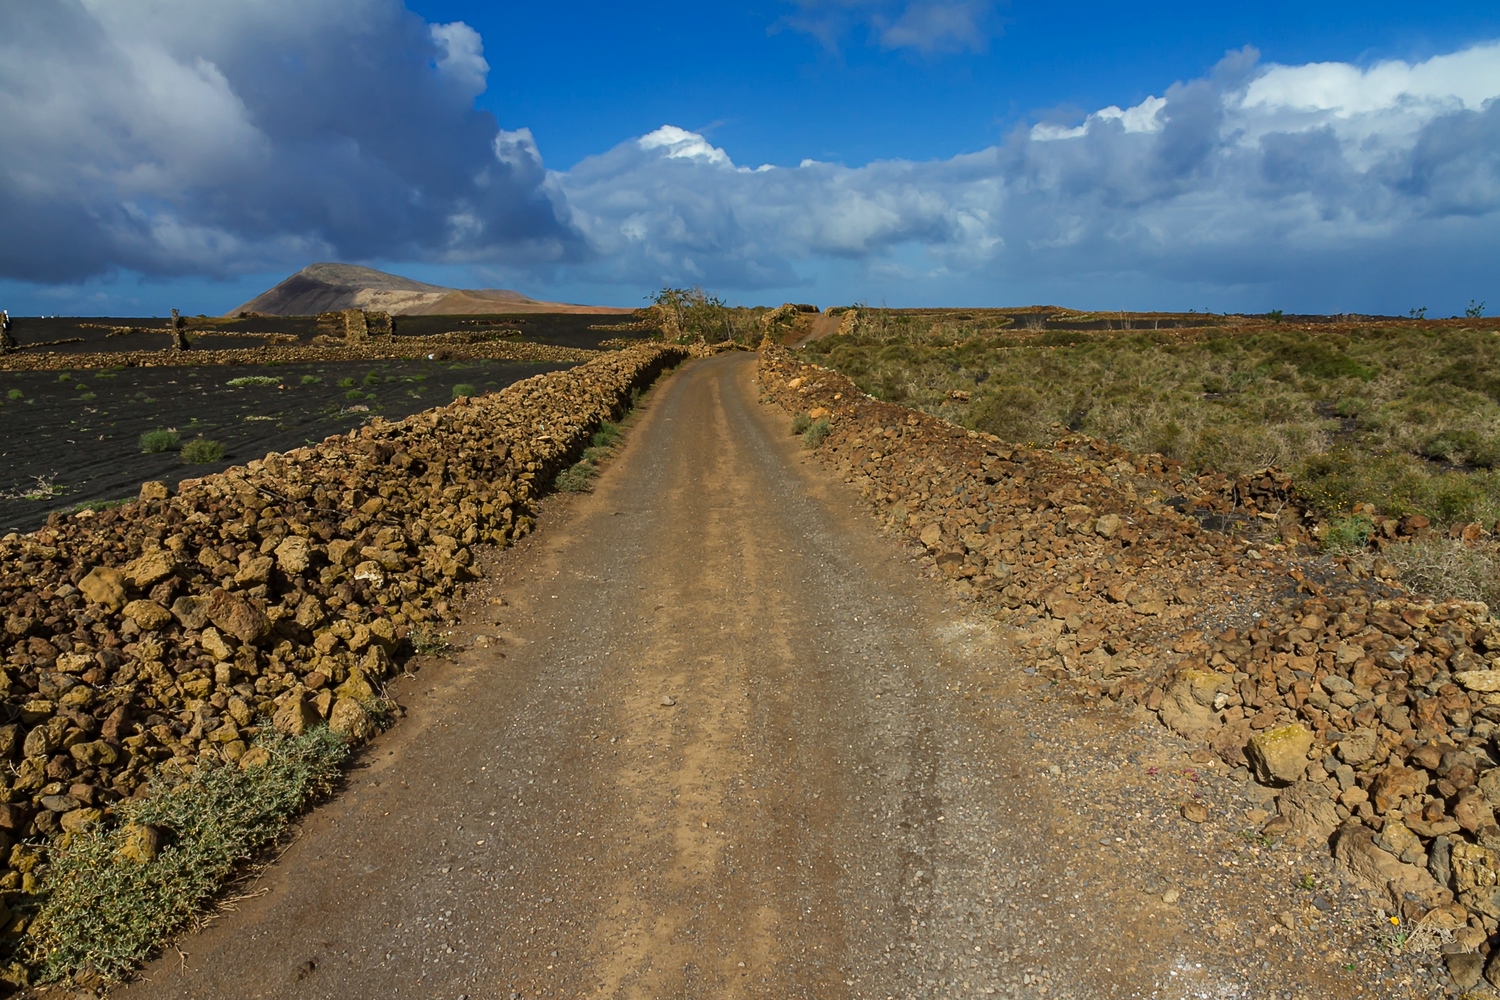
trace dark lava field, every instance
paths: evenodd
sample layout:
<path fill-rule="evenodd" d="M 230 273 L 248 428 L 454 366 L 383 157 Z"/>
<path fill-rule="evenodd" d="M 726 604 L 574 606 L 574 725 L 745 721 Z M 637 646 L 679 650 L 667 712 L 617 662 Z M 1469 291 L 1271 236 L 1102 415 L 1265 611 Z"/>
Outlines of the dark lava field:
<path fill-rule="evenodd" d="M 0 534 L 40 528 L 50 512 L 135 496 L 142 481 L 162 480 L 172 484 L 348 431 L 378 414 L 392 420 L 451 401 L 458 386 L 477 393 L 496 390 L 533 375 L 570 367 L 564 364 L 419 359 L 250 366 L 207 365 L 54 371 L 0 371 Z M 202 437 L 224 445 L 224 459 L 210 464 L 187 464 L 177 452 L 142 453 L 141 435 L 155 430 L 174 430 L 183 444 Z M 273 380 L 268 384 L 230 384 L 246 378 Z M 111 348 L 134 337 L 111 338 Z M 594 347 L 601 333 L 590 331 Z"/>

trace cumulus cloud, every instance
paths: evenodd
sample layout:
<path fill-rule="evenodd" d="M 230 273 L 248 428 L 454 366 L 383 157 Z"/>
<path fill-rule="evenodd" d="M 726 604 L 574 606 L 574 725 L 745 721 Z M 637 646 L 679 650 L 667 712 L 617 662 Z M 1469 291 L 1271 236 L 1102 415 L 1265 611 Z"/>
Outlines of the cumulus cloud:
<path fill-rule="evenodd" d="M 856 167 L 806 161 L 795 167 L 746 168 L 702 136 L 669 125 L 554 177 L 578 225 L 601 255 L 592 272 L 609 280 L 693 282 L 745 290 L 794 287 L 835 261 L 853 261 L 880 280 L 941 281 L 969 290 L 1058 286 L 1059 275 L 1086 289 L 1206 289 L 1248 300 L 1274 293 L 1327 309 L 1457 282 L 1493 281 L 1492 262 L 1500 242 L 1500 44 L 1486 44 L 1419 63 L 1263 65 L 1253 50 L 1232 53 L 1206 78 L 1174 84 L 1128 108 L 1106 106 L 1071 126 L 1047 124 L 1019 128 L 1003 142 L 975 153 L 934 162 L 887 161 Z"/>
<path fill-rule="evenodd" d="M 810 34 L 830 49 L 836 49 L 851 32 L 862 31 L 870 41 L 887 50 L 907 49 L 928 57 L 964 51 L 984 51 L 999 28 L 995 0 L 791 0 L 797 10 L 779 21 L 778 26 Z"/>
<path fill-rule="evenodd" d="M 146 274 L 225 274 L 312 258 L 495 259 L 524 252 L 530 258 L 563 259 L 579 251 L 578 237 L 562 218 L 530 133 L 504 131 L 472 105 L 488 75 L 480 36 L 464 23 L 427 24 L 396 0 L 261 0 L 255 4 L 162 0 L 126 5 L 108 0 L 51 0 L 0 5 L 0 276 L 31 281 L 72 281 L 122 268 Z"/>

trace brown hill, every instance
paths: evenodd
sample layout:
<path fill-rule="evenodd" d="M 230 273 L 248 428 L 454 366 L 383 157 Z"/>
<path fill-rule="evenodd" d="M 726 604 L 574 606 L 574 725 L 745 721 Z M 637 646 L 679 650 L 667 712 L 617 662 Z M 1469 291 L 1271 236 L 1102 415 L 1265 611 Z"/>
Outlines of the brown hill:
<path fill-rule="evenodd" d="M 457 289 L 429 284 L 365 267 L 335 263 L 317 263 L 307 267 L 230 312 L 230 316 L 247 313 L 283 316 L 310 315 L 349 308 L 388 312 L 394 315 L 464 315 L 529 312 L 609 314 L 628 313 L 629 309 L 538 301 L 508 289 Z"/>

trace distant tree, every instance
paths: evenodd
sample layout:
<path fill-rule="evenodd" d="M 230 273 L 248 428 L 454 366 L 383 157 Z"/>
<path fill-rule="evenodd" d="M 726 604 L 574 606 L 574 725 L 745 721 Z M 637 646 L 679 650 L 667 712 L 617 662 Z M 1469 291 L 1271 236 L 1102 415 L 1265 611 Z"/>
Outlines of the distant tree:
<path fill-rule="evenodd" d="M 1474 319 L 1481 318 L 1483 315 L 1486 303 L 1482 301 L 1471 300 L 1465 311 L 1465 317 Z"/>

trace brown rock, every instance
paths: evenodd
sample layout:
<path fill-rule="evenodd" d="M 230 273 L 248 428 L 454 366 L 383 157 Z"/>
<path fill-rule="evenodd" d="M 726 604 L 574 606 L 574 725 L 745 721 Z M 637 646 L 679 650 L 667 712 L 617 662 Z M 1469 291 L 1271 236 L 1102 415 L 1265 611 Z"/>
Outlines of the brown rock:
<path fill-rule="evenodd" d="M 321 720 L 305 691 L 298 690 L 286 698 L 273 716 L 272 725 L 278 731 L 286 735 L 297 736 L 301 735 L 309 728 L 318 724 Z"/>
<path fill-rule="evenodd" d="M 1300 724 L 1294 723 L 1267 729 L 1253 735 L 1246 749 L 1246 755 L 1257 778 L 1261 783 L 1271 785 L 1287 785 L 1301 778 L 1306 768 L 1307 755 L 1314 741 L 1314 735 Z"/>
<path fill-rule="evenodd" d="M 148 502 L 168 499 L 170 495 L 170 490 L 166 483 L 159 481 L 147 481 L 141 485 L 138 497 L 141 502 Z"/>
<path fill-rule="evenodd" d="M 289 576 L 300 574 L 306 571 L 310 565 L 311 549 L 307 539 L 292 534 L 285 539 L 274 549 L 278 566 L 283 573 Z"/>
<path fill-rule="evenodd" d="M 112 611 L 118 611 L 124 606 L 126 597 L 125 578 L 118 570 L 107 567 L 97 567 L 92 570 L 79 582 L 78 587 L 88 601 L 105 607 Z"/>
<path fill-rule="evenodd" d="M 188 595 L 177 599 L 171 607 L 171 613 L 185 629 L 201 630 L 209 621 L 209 608 L 211 601 L 208 597 Z"/>
<path fill-rule="evenodd" d="M 116 852 L 117 857 L 139 864 L 145 864 L 155 859 L 166 842 L 165 831 L 152 825 L 137 823 L 131 823 L 122 830 L 120 835 L 121 845 Z"/>
<path fill-rule="evenodd" d="M 144 590 L 173 574 L 177 567 L 176 558 L 170 550 L 160 549 L 143 555 L 127 564 L 123 569 L 123 575 L 130 586 L 140 590 Z"/>
<path fill-rule="evenodd" d="M 1202 802 L 1190 801 L 1182 804 L 1180 810 L 1182 817 L 1192 823 L 1199 824 L 1206 822 L 1209 814 L 1207 807 Z"/>
<path fill-rule="evenodd" d="M 135 621 L 139 628 L 145 631 L 152 631 L 161 628 L 173 620 L 171 612 L 166 608 L 150 600 L 140 599 L 127 603 L 123 610 L 125 616 Z"/>
<path fill-rule="evenodd" d="M 1217 724 L 1218 718 L 1212 707 L 1215 696 L 1230 680 L 1220 673 L 1193 668 L 1187 668 L 1179 671 L 1164 695 L 1159 711 L 1163 722 L 1176 732 L 1188 739 L 1199 739 Z"/>
<path fill-rule="evenodd" d="M 355 743 L 361 743 L 372 737 L 378 730 L 373 720 L 363 705 L 357 700 L 347 697 L 339 697 L 334 703 L 328 720 L 329 728 Z"/>
<path fill-rule="evenodd" d="M 211 593 L 207 616 L 219 629 L 243 642 L 258 644 L 270 634 L 270 623 L 266 616 L 247 600 L 229 592 L 219 589 Z"/>
<path fill-rule="evenodd" d="M 1287 818 L 1293 832 L 1314 842 L 1326 842 L 1340 824 L 1340 819 L 1327 790 L 1320 784 L 1305 780 L 1299 780 L 1284 790 L 1278 797 L 1278 807 L 1281 815 Z"/>
<path fill-rule="evenodd" d="M 1412 797 L 1426 790 L 1428 777 L 1425 771 L 1404 767 L 1400 765 L 1391 765 L 1382 770 L 1377 776 L 1369 791 L 1375 808 L 1379 813 L 1384 813 L 1404 799 Z"/>
<path fill-rule="evenodd" d="M 1471 911 L 1500 920 L 1500 854 L 1489 848 L 1458 839 L 1452 846 L 1450 858 L 1453 888 L 1460 902 Z"/>

